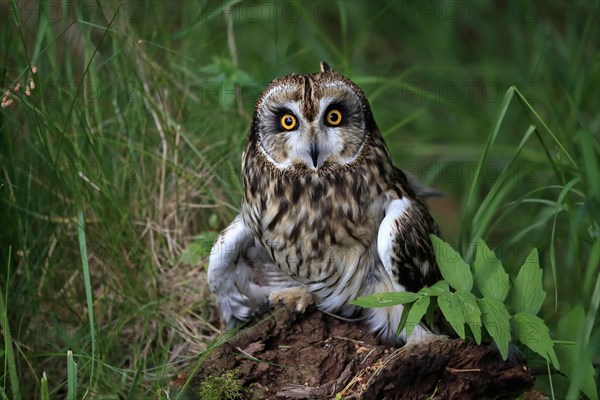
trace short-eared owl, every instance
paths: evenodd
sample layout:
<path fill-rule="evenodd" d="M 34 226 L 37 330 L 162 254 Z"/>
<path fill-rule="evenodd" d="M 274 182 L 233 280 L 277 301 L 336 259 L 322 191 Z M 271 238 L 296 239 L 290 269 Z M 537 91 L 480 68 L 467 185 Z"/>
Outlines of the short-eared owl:
<path fill-rule="evenodd" d="M 242 167 L 244 193 L 241 212 L 216 240 L 209 261 L 208 277 L 210 289 L 215 293 L 222 317 L 228 325 L 239 320 L 244 321 L 268 309 L 271 299 L 279 293 L 302 291 L 311 293 L 319 309 L 348 316 L 358 310 L 348 302 L 359 296 L 372 293 L 396 291 L 417 291 L 424 286 L 434 284 L 440 278 L 429 236 L 439 231 L 418 193 L 420 189 L 399 169 L 394 166 L 363 91 L 353 82 L 331 70 L 327 64 L 322 63 L 320 73 L 288 76 L 274 80 L 262 94 L 257 103 L 243 156 Z M 367 323 L 386 341 L 400 343 L 406 339 L 405 334 L 395 335 L 402 312 L 402 306 L 365 310 Z M 426 327 L 416 327 L 415 335 L 427 333 Z"/>

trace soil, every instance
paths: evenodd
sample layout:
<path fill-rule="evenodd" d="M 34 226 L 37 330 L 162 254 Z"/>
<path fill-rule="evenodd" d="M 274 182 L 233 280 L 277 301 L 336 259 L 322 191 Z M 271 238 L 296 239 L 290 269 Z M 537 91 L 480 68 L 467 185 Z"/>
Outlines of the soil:
<path fill-rule="evenodd" d="M 400 348 L 387 347 L 379 344 L 376 338 L 361 323 L 343 321 L 311 309 L 299 316 L 291 307 L 281 306 L 250 327 L 242 330 L 213 350 L 203 362 L 191 385 L 192 391 L 196 393 L 202 381 L 208 376 L 234 370 L 239 381 L 245 388 L 244 399 L 318 398 L 369 399 L 493 399 L 514 398 L 533 387 L 534 372 L 520 359 L 503 361 L 495 347 L 490 345 L 481 346 L 458 339 L 443 339 Z"/>

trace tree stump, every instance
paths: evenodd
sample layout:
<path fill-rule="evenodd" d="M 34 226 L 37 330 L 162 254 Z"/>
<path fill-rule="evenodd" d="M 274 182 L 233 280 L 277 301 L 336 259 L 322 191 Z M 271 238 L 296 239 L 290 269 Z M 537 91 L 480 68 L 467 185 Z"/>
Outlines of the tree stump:
<path fill-rule="evenodd" d="M 515 398 L 533 386 L 535 373 L 520 359 L 503 361 L 493 345 L 478 346 L 459 339 L 444 339 L 398 348 L 380 345 L 367 327 L 356 322 L 347 322 L 324 314 L 313 308 L 300 316 L 289 306 L 280 306 L 250 327 L 244 329 L 214 349 L 202 364 L 191 385 L 195 393 L 205 378 L 233 370 L 239 382 L 246 388 L 244 398 L 252 399 L 313 398 L 373 399 L 490 399 Z"/>

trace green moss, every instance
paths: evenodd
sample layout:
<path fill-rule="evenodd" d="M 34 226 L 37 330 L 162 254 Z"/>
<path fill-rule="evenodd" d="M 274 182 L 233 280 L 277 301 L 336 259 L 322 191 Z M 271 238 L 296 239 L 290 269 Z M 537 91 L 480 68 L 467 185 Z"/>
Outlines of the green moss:
<path fill-rule="evenodd" d="M 199 392 L 199 398 L 202 400 L 229 400 L 240 399 L 245 389 L 235 375 L 240 371 L 236 370 L 232 370 L 222 373 L 213 373 L 205 378 L 200 385 Z"/>

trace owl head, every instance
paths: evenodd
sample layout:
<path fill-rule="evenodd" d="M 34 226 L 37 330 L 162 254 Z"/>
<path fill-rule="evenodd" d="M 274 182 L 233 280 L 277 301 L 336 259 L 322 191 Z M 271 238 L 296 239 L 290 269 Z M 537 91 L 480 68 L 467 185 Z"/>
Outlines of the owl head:
<path fill-rule="evenodd" d="M 361 155 L 370 136 L 378 132 L 367 100 L 362 90 L 350 80 L 332 71 L 326 63 L 321 63 L 321 72 L 316 74 L 292 75 L 279 78 L 270 83 L 258 100 L 255 110 L 249 139 L 255 144 L 256 150 L 274 167 L 282 171 L 306 173 L 321 173 L 342 168 L 356 161 Z"/>

